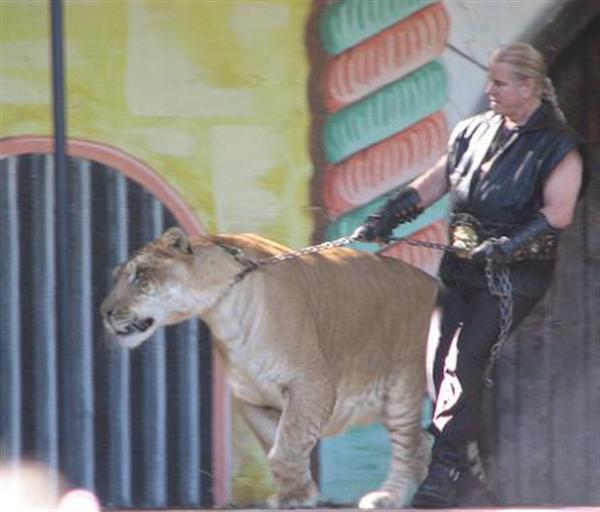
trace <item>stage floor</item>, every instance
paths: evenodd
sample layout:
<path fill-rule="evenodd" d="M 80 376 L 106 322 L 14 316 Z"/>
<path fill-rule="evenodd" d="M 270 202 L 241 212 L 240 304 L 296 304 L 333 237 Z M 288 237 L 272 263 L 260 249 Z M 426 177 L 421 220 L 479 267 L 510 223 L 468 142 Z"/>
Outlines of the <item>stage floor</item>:
<path fill-rule="evenodd" d="M 469 508 L 459 508 L 443 509 L 447 512 L 546 512 L 562 511 L 565 512 L 600 512 L 600 507 L 528 507 L 509 507 L 487 508 L 479 508 L 475 507 Z M 209 512 L 217 510 L 231 510 L 237 512 L 255 512 L 259 511 L 276 510 L 274 509 L 261 509 L 257 508 L 249 509 L 243 509 L 229 508 L 227 509 L 168 509 L 170 510 L 160 509 L 160 512 Z M 316 508 L 314 509 L 296 509 L 299 510 L 308 510 L 316 512 L 356 512 L 358 508 Z M 157 512 L 159 509 L 102 509 L 111 512 Z M 401 509 L 395 509 L 409 512 L 423 512 L 424 509 L 416 509 L 405 508 Z"/>

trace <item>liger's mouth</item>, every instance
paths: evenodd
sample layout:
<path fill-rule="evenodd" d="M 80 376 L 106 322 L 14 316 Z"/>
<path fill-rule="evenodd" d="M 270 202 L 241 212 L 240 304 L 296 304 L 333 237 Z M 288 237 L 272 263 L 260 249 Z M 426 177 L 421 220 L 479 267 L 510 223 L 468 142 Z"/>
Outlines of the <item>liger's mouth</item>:
<path fill-rule="evenodd" d="M 115 329 L 116 334 L 120 336 L 125 336 L 144 332 L 151 328 L 154 324 L 154 319 L 150 318 L 136 320 L 124 327 L 119 329 Z"/>

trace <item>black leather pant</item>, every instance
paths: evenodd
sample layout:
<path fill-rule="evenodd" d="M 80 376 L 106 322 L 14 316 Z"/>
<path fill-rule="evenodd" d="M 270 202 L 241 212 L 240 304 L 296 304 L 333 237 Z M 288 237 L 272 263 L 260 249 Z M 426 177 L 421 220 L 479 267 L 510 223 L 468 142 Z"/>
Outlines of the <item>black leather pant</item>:
<path fill-rule="evenodd" d="M 489 356 L 491 348 L 498 336 L 500 315 L 497 299 L 490 294 L 488 290 L 460 284 L 449 286 L 443 286 L 439 293 L 438 305 L 440 335 L 433 366 L 433 380 L 437 397 L 432 425 L 430 429 L 440 441 L 458 447 L 464 447 L 467 443 L 477 440 L 480 420 L 480 413 L 484 387 L 484 372 Z M 512 329 L 516 328 L 541 298 L 513 295 L 514 300 Z"/>

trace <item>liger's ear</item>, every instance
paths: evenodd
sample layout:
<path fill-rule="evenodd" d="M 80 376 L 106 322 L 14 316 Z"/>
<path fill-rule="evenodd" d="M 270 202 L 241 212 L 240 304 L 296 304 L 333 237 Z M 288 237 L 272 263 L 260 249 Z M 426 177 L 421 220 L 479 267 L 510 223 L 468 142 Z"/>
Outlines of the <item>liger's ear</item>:
<path fill-rule="evenodd" d="M 186 254 L 192 254 L 192 250 L 191 245 L 187 236 L 181 228 L 177 227 L 173 227 L 165 231 L 161 237 L 161 238 L 166 244 L 168 246 Z"/>
<path fill-rule="evenodd" d="M 114 267 L 112 271 L 112 276 L 113 280 L 116 280 L 119 274 L 124 267 L 124 265 L 126 264 L 122 263 Z"/>

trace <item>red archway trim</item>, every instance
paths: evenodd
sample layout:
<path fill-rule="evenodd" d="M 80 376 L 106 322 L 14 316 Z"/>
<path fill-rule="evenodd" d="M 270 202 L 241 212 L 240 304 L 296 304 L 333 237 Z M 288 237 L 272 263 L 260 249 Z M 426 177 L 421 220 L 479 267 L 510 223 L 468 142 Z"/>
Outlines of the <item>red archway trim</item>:
<path fill-rule="evenodd" d="M 205 234 L 207 231 L 203 225 L 194 215 L 181 196 L 148 165 L 121 150 L 111 146 L 81 139 L 68 139 L 66 151 L 70 156 L 92 160 L 118 170 L 156 196 L 174 216 L 177 221 L 189 235 Z M 229 395 L 223 366 L 218 357 L 213 357 L 213 412 L 212 419 L 214 494 L 215 506 L 224 506 L 231 500 L 230 483 L 231 474 L 230 449 L 230 412 Z M 24 135 L 0 139 L 0 158 L 35 153 L 54 153 L 54 138 L 49 136 Z"/>
<path fill-rule="evenodd" d="M 206 233 L 206 229 L 194 215 L 179 194 L 175 191 L 146 164 L 121 150 L 108 145 L 80 139 L 68 139 L 66 152 L 71 156 L 93 160 L 118 170 L 153 194 L 165 205 L 188 234 L 193 235 Z M 54 153 L 54 139 L 49 136 L 19 136 L 0 139 L 0 157 L 19 155 L 30 153 Z"/>

